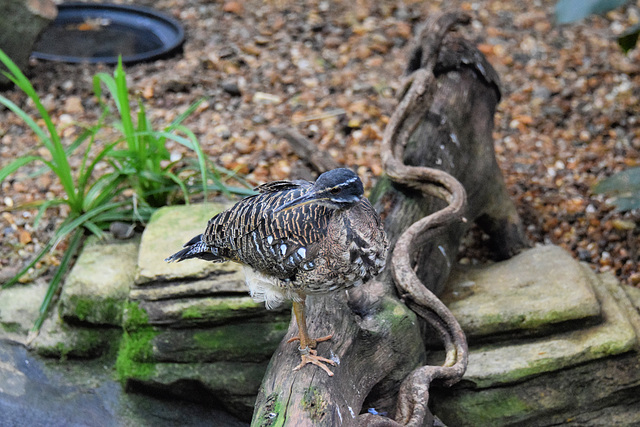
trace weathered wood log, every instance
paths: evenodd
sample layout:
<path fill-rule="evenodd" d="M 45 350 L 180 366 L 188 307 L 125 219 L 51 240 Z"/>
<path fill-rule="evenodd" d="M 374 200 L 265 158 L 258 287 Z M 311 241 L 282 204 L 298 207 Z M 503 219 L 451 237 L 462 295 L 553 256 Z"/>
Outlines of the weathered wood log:
<path fill-rule="evenodd" d="M 444 40 L 434 71 L 437 89 L 427 102 L 414 110 L 405 118 L 406 128 L 417 122 L 417 127 L 409 137 L 402 157 L 407 166 L 425 166 L 447 172 L 463 184 L 467 194 L 467 205 L 464 214 L 467 221 L 453 224 L 436 237 L 424 242 L 419 253 L 415 255 L 419 278 L 430 289 L 439 294 L 456 258 L 461 238 L 475 220 L 489 236 L 489 244 L 497 259 L 506 259 L 528 246 L 514 205 L 510 198 L 495 157 L 492 136 L 495 110 L 500 98 L 498 75 L 483 55 L 465 39 L 450 34 Z M 371 199 L 384 216 L 386 230 L 393 244 L 408 225 L 446 206 L 446 202 L 438 197 L 424 196 L 408 185 L 398 184 L 388 177 L 383 177 L 372 192 Z M 418 42 L 413 49 L 407 72 L 411 73 L 423 67 L 424 47 Z"/>
<path fill-rule="evenodd" d="M 493 116 L 500 97 L 496 74 L 481 53 L 459 36 L 447 35 L 451 26 L 469 20 L 460 14 L 446 14 L 432 21 L 419 37 L 411 53 L 407 90 L 386 131 L 382 155 L 389 178 L 382 179 L 371 196 L 382 215 L 394 249 L 393 262 L 378 280 L 344 294 L 314 299 L 308 303 L 310 332 L 319 337 L 333 332 L 333 340 L 319 345 L 319 354 L 340 361 L 332 378 L 315 368 L 292 372 L 299 358 L 295 345 L 282 342 L 272 359 L 257 399 L 253 425 L 431 425 L 433 419 L 427 407 L 429 384 L 438 378 L 453 382 L 461 377 L 466 366 L 466 342 L 461 329 L 446 307 L 428 290 L 440 291 L 456 258 L 460 239 L 475 219 L 490 235 L 498 257 L 506 258 L 526 246 L 516 211 L 510 200 L 495 159 L 492 136 Z M 444 366 L 417 368 L 424 357 L 423 333 L 419 323 L 404 302 L 430 324 L 427 335 L 438 334 L 448 352 Z M 365 412 L 373 406 L 378 413 L 387 412 L 390 419 Z M 297 334 L 292 322 L 286 339 Z M 394 283 L 399 287 L 404 301 L 399 300 Z M 465 188 L 470 202 L 465 205 Z"/>

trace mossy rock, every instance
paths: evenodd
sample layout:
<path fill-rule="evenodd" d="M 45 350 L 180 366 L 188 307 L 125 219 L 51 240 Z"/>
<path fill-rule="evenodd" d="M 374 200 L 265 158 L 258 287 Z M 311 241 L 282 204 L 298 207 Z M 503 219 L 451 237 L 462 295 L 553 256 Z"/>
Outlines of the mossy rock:
<path fill-rule="evenodd" d="M 112 240 L 100 241 L 92 236 L 88 239 L 79 257 L 65 282 L 60 299 L 60 314 L 66 321 L 77 323 L 118 326 L 122 325 L 122 316 L 124 305 L 135 277 L 139 238 L 123 241 Z"/>
<path fill-rule="evenodd" d="M 243 320 L 256 319 L 267 322 L 282 317 L 283 312 L 289 315 L 291 303 L 285 304 L 274 310 L 267 310 L 263 303 L 258 303 L 244 293 L 239 296 L 226 296 L 222 295 L 172 299 L 152 301 L 143 300 L 137 302 L 138 306 L 146 312 L 148 323 L 154 325 L 163 325 L 182 328 L 187 327 L 197 327 L 221 325 Z"/>
<path fill-rule="evenodd" d="M 208 203 L 166 207 L 157 210 L 151 218 L 143 234 L 138 259 L 138 273 L 135 281 L 137 285 L 142 287 L 164 282 L 202 279 L 213 275 L 233 273 L 239 271 L 241 267 L 234 263 L 213 263 L 200 260 L 188 260 L 176 263 L 168 263 L 164 261 L 167 257 L 180 250 L 187 241 L 205 230 L 208 220 L 216 214 L 229 207 L 229 205 Z"/>
<path fill-rule="evenodd" d="M 274 322 L 246 322 L 203 329 L 166 329 L 154 337 L 152 341 L 153 349 L 149 357 L 154 361 L 192 363 L 223 361 L 256 362 L 268 361 L 287 331 L 290 321 L 289 315 Z"/>
<path fill-rule="evenodd" d="M 449 389 L 434 387 L 430 391 L 434 412 L 448 425 L 467 426 L 554 425 L 576 420 L 577 425 L 591 424 L 591 420 L 600 420 L 592 425 L 634 425 L 640 421 L 640 396 L 636 393 L 640 383 L 640 357 L 638 352 L 640 316 L 624 289 L 611 274 L 595 275 L 589 267 L 571 259 L 567 262 L 563 254 L 553 249 L 547 255 L 555 253 L 567 270 L 579 269 L 581 274 L 573 274 L 591 289 L 599 307 L 598 322 L 575 322 L 569 327 L 546 330 L 546 334 L 531 337 L 526 328 L 507 337 L 483 343 L 481 334 L 475 337 L 478 344 L 470 346 L 468 368 L 461 382 Z M 552 278 L 544 292 L 552 294 L 566 287 Z M 518 309 L 525 310 L 531 306 L 526 299 L 511 309 L 512 314 Z M 541 269 L 539 281 L 557 274 L 551 267 L 547 267 L 551 273 L 543 274 Z M 555 313 L 549 322 L 568 317 L 562 313 Z M 516 294 L 520 292 L 518 280 L 512 280 L 512 285 Z M 482 330 L 482 325 L 476 323 L 474 331 Z M 572 316 L 576 313 L 570 306 L 566 307 Z M 480 313 L 478 319 L 487 319 Z M 556 264 L 545 261 L 547 266 Z M 612 417 L 614 412 L 621 416 Z M 496 281 L 502 280 L 498 274 Z"/>
<path fill-rule="evenodd" d="M 447 290 L 440 298 L 448 306 L 466 333 L 470 343 L 485 340 L 493 335 L 553 334 L 575 324 L 596 323 L 600 320 L 600 305 L 591 285 L 590 272 L 585 272 L 580 263 L 575 260 L 564 250 L 556 246 L 541 246 L 526 251 L 509 260 L 486 266 L 460 268 L 452 272 L 447 284 Z"/>
<path fill-rule="evenodd" d="M 205 403 L 209 405 L 222 407 L 239 418 L 248 421 L 251 417 L 257 393 L 268 365 L 267 361 L 255 363 L 251 362 L 226 361 L 207 363 L 140 363 L 124 357 L 127 352 L 121 350 L 117 363 L 118 371 L 118 376 L 127 389 L 152 393 L 158 395 Z"/>
<path fill-rule="evenodd" d="M 50 316 L 44 323 L 37 337 L 32 344 L 33 349 L 39 354 L 43 356 L 63 359 L 70 358 L 95 358 L 107 353 L 115 347 L 119 341 L 122 334 L 122 330 L 118 328 L 105 328 L 70 326 L 56 316 Z"/>
<path fill-rule="evenodd" d="M 17 284 L 10 288 L 1 290 L 0 293 L 0 338 L 22 343 L 26 342 L 27 336 L 39 315 L 39 308 L 47 292 L 48 284 L 41 280 L 27 285 Z"/>

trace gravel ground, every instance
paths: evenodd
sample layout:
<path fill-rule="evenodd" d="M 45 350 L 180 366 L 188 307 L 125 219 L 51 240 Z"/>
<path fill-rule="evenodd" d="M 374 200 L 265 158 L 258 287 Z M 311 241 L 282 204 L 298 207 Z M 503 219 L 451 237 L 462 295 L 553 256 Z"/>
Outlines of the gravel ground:
<path fill-rule="evenodd" d="M 130 89 L 141 97 L 158 127 L 168 123 L 202 95 L 209 99 L 184 123 L 198 135 L 207 155 L 219 164 L 247 175 L 251 183 L 290 177 L 308 177 L 309 172 L 285 142 L 274 137 L 268 130 L 271 125 L 293 126 L 342 163 L 356 167 L 368 188 L 382 172 L 378 151 L 383 130 L 397 103 L 394 97 L 407 56 L 407 44 L 416 25 L 432 13 L 446 8 L 466 10 L 474 16 L 473 24 L 462 31 L 477 44 L 502 77 L 503 98 L 496 116 L 495 141 L 498 160 L 532 242 L 559 244 L 598 271 L 612 271 L 623 282 L 640 287 L 638 211 L 624 214 L 614 211 L 606 197 L 593 195 L 591 188 L 599 179 L 639 164 L 640 136 L 640 48 L 623 55 L 616 43 L 616 36 L 640 19 L 638 4 L 570 26 L 556 26 L 553 19 L 554 1 L 388 1 L 358 0 L 351 2 L 269 0 L 265 1 L 145 0 L 135 4 L 152 6 L 181 20 L 188 34 L 183 54 L 170 59 L 125 67 Z M 15 209 L 22 204 L 59 195 L 62 187 L 48 174 L 29 179 L 36 166 L 24 168 L 1 184 L 0 212 L 0 279 L 8 277 L 41 246 L 65 213 L 63 208 L 50 209 L 37 229 L 33 225 L 35 211 Z M 113 70 L 101 65 L 70 65 L 33 61 L 27 73 L 69 143 L 80 130 L 79 124 L 95 122 L 100 112 L 92 93 L 92 75 Z M 0 168 L 19 156 L 42 151 L 25 125 L 5 110 L 0 111 Z M 65 243 L 39 264 L 30 278 L 52 271 Z M 31 112 L 33 107 L 18 90 L 7 90 L 3 94 Z M 175 156 L 184 155 L 179 146 L 168 146 Z"/>

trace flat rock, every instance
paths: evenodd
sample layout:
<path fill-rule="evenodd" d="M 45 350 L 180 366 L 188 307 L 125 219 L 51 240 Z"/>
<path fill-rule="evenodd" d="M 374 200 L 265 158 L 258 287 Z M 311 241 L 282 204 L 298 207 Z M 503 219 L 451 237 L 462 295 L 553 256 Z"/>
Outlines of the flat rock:
<path fill-rule="evenodd" d="M 176 280 L 180 282 L 206 278 L 217 275 L 235 275 L 236 279 L 242 276 L 236 275 L 241 269 L 240 265 L 233 263 L 219 263 L 205 262 L 199 259 L 182 261 L 177 263 L 168 263 L 164 261 L 167 257 L 180 250 L 187 241 L 204 231 L 209 219 L 230 206 L 214 203 L 194 204 L 161 208 L 155 212 L 143 234 L 138 257 L 138 272 L 135 282 L 137 286 L 146 286 L 163 282 Z M 235 282 L 229 279 L 227 282 L 228 289 L 221 289 L 227 291 L 244 291 L 244 280 Z"/>
<path fill-rule="evenodd" d="M 467 335 L 470 344 L 481 337 L 527 331 L 531 334 L 541 331 L 553 332 L 555 326 L 562 328 L 564 323 L 578 320 L 595 322 L 600 314 L 600 306 L 591 285 L 587 272 L 564 250 L 556 246 L 541 246 L 526 251 L 509 260 L 482 267 L 471 267 L 454 271 L 451 275 L 444 293 L 441 298 L 458 320 Z"/>
<path fill-rule="evenodd" d="M 31 348 L 42 356 L 63 359 L 70 358 L 85 359 L 98 357 L 108 352 L 119 342 L 122 332 L 121 328 L 107 328 L 85 327 L 76 325 L 72 326 L 66 323 L 58 316 L 49 316 L 43 324 L 37 337 L 31 344 Z"/>
<path fill-rule="evenodd" d="M 463 380 L 472 382 L 476 387 L 485 388 L 518 381 L 547 372 L 553 372 L 593 360 L 617 355 L 633 350 L 638 343 L 635 331 L 625 312 L 616 301 L 609 287 L 621 285 L 602 282 L 587 266 L 582 267 L 586 276 L 591 276 L 593 287 L 602 308 L 602 322 L 598 325 L 561 333 L 513 344 L 509 342 L 488 345 L 477 348 L 472 348 L 469 354 L 469 364 Z"/>
<path fill-rule="evenodd" d="M 39 309 L 46 294 L 48 287 L 48 283 L 43 280 L 39 280 L 29 284 L 17 284 L 10 288 L 4 289 L 0 291 L 0 339 L 8 339 L 15 342 L 22 343 L 26 342 L 28 332 L 33 326 L 39 314 Z"/>
<path fill-rule="evenodd" d="M 147 301 L 145 300 L 139 301 L 139 307 L 147 313 L 148 325 L 164 325 L 174 327 L 191 327 L 212 326 L 225 324 L 243 319 L 254 319 L 259 318 L 267 322 L 285 311 L 289 317 L 290 303 L 273 310 L 267 310 L 263 303 L 257 303 L 245 293 L 240 296 L 234 296 L 222 295 Z"/>
<path fill-rule="evenodd" d="M 637 352 L 628 352 L 616 357 L 600 359 L 532 378 L 523 381 L 486 389 L 477 389 L 460 386 L 449 388 L 434 387 L 430 391 L 433 398 L 431 402 L 435 414 L 448 426 L 490 427 L 507 426 L 640 426 L 640 395 L 637 391 L 640 386 L 640 358 Z"/>
<path fill-rule="evenodd" d="M 69 321 L 106 325 L 121 326 L 123 307 L 135 278 L 138 249 L 140 239 L 99 241 L 94 238 L 89 238 L 64 284 L 60 300 L 60 316 Z"/>
<path fill-rule="evenodd" d="M 446 425 L 477 426 L 563 425 L 569 423 L 580 425 L 637 425 L 640 421 L 640 397 L 637 392 L 640 382 L 640 357 L 638 351 L 640 324 L 639 304 L 640 292 L 621 285 L 612 274 L 595 274 L 589 267 L 574 260 L 559 248 L 543 247 L 529 250 L 517 257 L 495 265 L 475 268 L 468 274 L 456 277 L 476 283 L 456 287 L 456 292 L 466 291 L 465 295 L 457 294 L 451 305 L 459 308 L 464 325 L 476 333 L 469 349 L 469 364 L 462 381 L 450 388 L 433 387 L 430 391 L 433 411 Z M 483 305 L 495 306 L 504 305 L 509 321 L 503 322 L 512 332 L 507 336 L 500 334 L 494 317 L 488 315 Z M 574 291 L 581 292 L 585 301 L 591 305 L 591 294 L 599 308 L 580 312 L 576 307 Z M 547 300 L 549 316 L 544 315 L 545 310 L 529 298 L 547 299 L 550 294 L 568 301 L 566 305 Z M 474 320 L 469 306 L 461 303 L 466 297 L 476 301 L 479 314 Z M 490 303 L 485 288 L 494 282 L 502 291 L 493 293 L 496 302 Z M 564 327 L 544 328 L 544 318 Z M 518 328 L 514 320 L 519 318 L 529 327 Z M 570 315 L 552 312 L 563 307 L 570 311 Z M 537 288 L 541 296 L 529 293 L 528 287 Z M 493 340 L 483 340 L 482 332 L 489 333 Z M 545 332 L 540 334 L 530 334 L 531 327 Z M 443 358 L 431 355 L 431 364 Z M 510 301 L 514 306 L 508 307 L 504 301 Z"/>

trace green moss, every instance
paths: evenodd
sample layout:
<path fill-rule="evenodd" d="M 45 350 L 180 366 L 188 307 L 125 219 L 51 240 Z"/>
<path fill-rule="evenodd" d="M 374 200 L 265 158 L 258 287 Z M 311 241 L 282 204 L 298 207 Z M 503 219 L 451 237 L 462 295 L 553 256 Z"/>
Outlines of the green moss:
<path fill-rule="evenodd" d="M 62 361 L 66 360 L 69 353 L 72 349 L 67 346 L 64 342 L 58 342 L 55 346 L 54 348 L 61 361 Z"/>
<path fill-rule="evenodd" d="M 196 306 L 190 306 L 182 312 L 182 318 L 185 319 L 198 319 L 203 318 L 203 313 L 201 308 Z"/>
<path fill-rule="evenodd" d="M 262 323 L 229 325 L 200 331 L 193 334 L 193 339 L 196 343 L 193 347 L 206 354 L 208 359 L 227 360 L 260 361 L 270 358 L 285 334 L 289 324 L 288 320 L 269 323 Z M 195 353 L 192 357 L 199 357 Z"/>
<path fill-rule="evenodd" d="M 139 303 L 132 301 L 127 301 L 124 305 L 124 326 L 123 324 L 125 330 L 133 330 L 139 328 L 144 327 L 149 325 L 149 319 L 148 314 L 144 308 L 140 307 Z"/>
<path fill-rule="evenodd" d="M 58 330 L 49 333 L 50 340 L 46 342 L 38 341 L 38 345 L 36 345 L 36 350 L 41 356 L 65 359 L 68 357 L 79 358 L 91 358 L 101 356 L 110 350 L 114 343 L 118 342 L 122 332 L 118 329 L 101 329 L 74 327 L 73 328 L 60 324 Z"/>
<path fill-rule="evenodd" d="M 70 299 L 74 307 L 73 310 L 76 316 L 79 320 L 84 321 L 91 315 L 94 310 L 94 305 L 92 301 L 87 299 L 81 298 L 78 296 L 74 296 Z"/>
<path fill-rule="evenodd" d="M 208 301 L 206 305 L 192 305 L 186 308 L 182 313 L 182 319 L 205 319 L 212 322 L 232 317 L 238 312 L 256 310 L 264 310 L 261 304 L 254 302 L 250 297 L 243 297 L 241 298 L 227 298 Z"/>
<path fill-rule="evenodd" d="M 320 392 L 314 387 L 309 387 L 305 392 L 302 399 L 301 404 L 304 409 L 308 412 L 311 419 L 315 421 L 319 421 L 325 416 L 325 412 L 327 405 Z"/>
<path fill-rule="evenodd" d="M 532 409 L 531 405 L 521 398 L 511 390 L 507 389 L 498 389 L 488 393 L 466 392 L 457 399 L 450 400 L 444 406 L 443 410 L 437 409 L 436 412 L 447 425 L 455 425 L 468 424 L 471 419 L 475 426 L 490 426 L 511 424 L 525 418 Z"/>
<path fill-rule="evenodd" d="M 407 328 L 412 328 L 416 321 L 416 317 L 414 313 L 407 308 L 406 306 L 391 298 L 384 298 L 382 302 L 379 310 L 376 316 L 380 324 L 390 325 L 390 327 L 384 327 L 392 336 L 402 337 Z"/>
<path fill-rule="evenodd" d="M 264 412 L 254 417 L 254 421 L 252 422 L 252 426 L 267 427 L 279 427 L 283 426 L 286 420 L 286 412 L 282 409 L 286 407 L 279 398 L 279 392 L 274 392 L 267 397 L 265 405 L 263 407 Z"/>
<path fill-rule="evenodd" d="M 154 374 L 156 369 L 156 364 L 150 362 L 153 352 L 153 346 L 152 341 L 159 333 L 150 327 L 146 327 L 131 333 L 125 332 L 122 337 L 116 361 L 116 369 L 118 380 L 124 384 L 130 379 L 147 380 L 151 378 Z"/>
<path fill-rule="evenodd" d="M 89 295 L 73 295 L 64 301 L 62 309 L 62 316 L 66 319 L 71 319 L 89 323 L 119 326 L 122 322 L 124 300 L 118 298 L 110 297 L 102 299 L 93 297 Z"/>
<path fill-rule="evenodd" d="M 2 322 L 0 325 L 5 332 L 12 333 L 19 333 L 23 332 L 23 331 L 20 324 L 15 322 Z"/>

